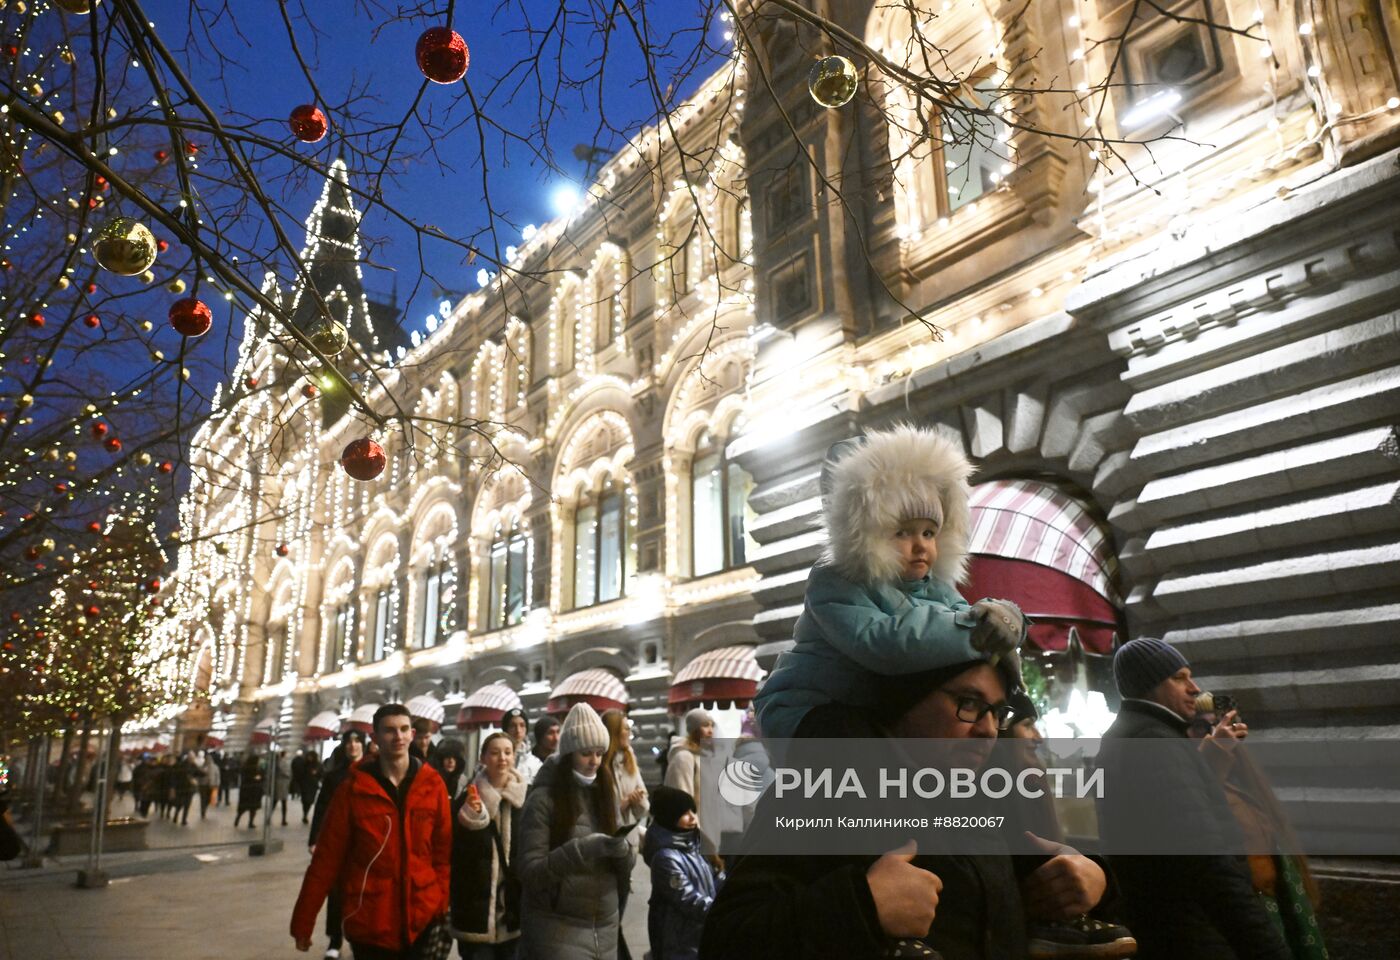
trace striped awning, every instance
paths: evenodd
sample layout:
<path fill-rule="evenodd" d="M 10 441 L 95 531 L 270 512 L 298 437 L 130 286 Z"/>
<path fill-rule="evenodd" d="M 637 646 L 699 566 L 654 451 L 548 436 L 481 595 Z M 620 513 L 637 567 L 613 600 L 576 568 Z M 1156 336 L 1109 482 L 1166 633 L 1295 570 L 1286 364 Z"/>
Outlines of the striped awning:
<path fill-rule="evenodd" d="M 441 726 L 445 721 L 445 712 L 442 704 L 437 698 L 430 695 L 426 694 L 410 698 L 405 705 L 414 719 L 425 719 L 435 724 L 435 729 Z"/>
<path fill-rule="evenodd" d="M 1047 566 L 1020 560 L 982 555 L 972 557 L 966 582 L 959 587 L 963 595 L 971 603 L 986 596 L 1014 601 L 1030 618 L 1026 645 L 1046 653 L 1065 653 L 1076 644 L 1087 653 L 1108 657 L 1113 652 L 1117 639 L 1123 635 L 1119 611 L 1106 599 L 1084 582 Z"/>
<path fill-rule="evenodd" d="M 669 709 L 677 714 L 696 706 L 726 706 L 745 707 L 751 701 L 764 674 L 756 660 L 754 646 L 734 645 L 707 651 L 696 657 L 676 675 L 668 695 Z"/>
<path fill-rule="evenodd" d="M 546 712 L 552 714 L 566 714 L 577 702 L 588 702 L 600 713 L 609 709 L 626 709 L 629 699 L 625 686 L 621 679 L 606 669 L 590 668 L 572 674 L 554 688 L 546 705 Z"/>
<path fill-rule="evenodd" d="M 278 723 L 276 718 L 266 718 L 256 723 L 250 738 L 250 745 L 264 745 L 271 742 L 277 729 Z"/>
<path fill-rule="evenodd" d="M 304 739 L 309 741 L 330 739 L 336 737 L 340 731 L 341 723 L 338 714 L 334 711 L 324 711 L 315 715 L 309 723 L 304 735 Z"/>
<path fill-rule="evenodd" d="M 498 724 L 506 711 L 522 708 L 522 703 L 516 692 L 507 685 L 500 682 L 493 682 L 482 687 L 468 697 L 459 711 L 457 717 L 457 727 L 465 729 L 469 729 Z"/>
<path fill-rule="evenodd" d="M 343 733 L 349 730 L 356 730 L 368 736 L 373 733 L 373 718 L 380 705 L 376 703 L 368 703 L 356 707 L 342 725 L 341 732 Z"/>
<path fill-rule="evenodd" d="M 1057 487 L 1038 481 L 1014 479 L 987 482 L 974 487 L 971 494 L 972 524 L 969 553 L 1027 561 L 1062 572 L 1086 584 L 1116 607 L 1122 604 L 1114 583 L 1117 570 L 1117 559 L 1105 527 L 1095 519 L 1084 504 Z"/>

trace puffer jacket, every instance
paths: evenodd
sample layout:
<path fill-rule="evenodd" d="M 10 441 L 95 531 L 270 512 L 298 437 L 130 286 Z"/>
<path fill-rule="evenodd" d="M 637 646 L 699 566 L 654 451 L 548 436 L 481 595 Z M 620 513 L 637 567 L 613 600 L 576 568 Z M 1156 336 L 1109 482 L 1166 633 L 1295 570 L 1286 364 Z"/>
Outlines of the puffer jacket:
<path fill-rule="evenodd" d="M 344 934 L 348 940 L 392 950 L 406 950 L 432 922 L 448 912 L 452 839 L 451 816 L 445 787 L 437 772 L 413 757 L 413 775 L 402 812 L 369 768 L 378 762 L 372 758 L 358 762 L 332 798 L 293 912 L 290 934 L 297 939 L 311 939 L 317 915 L 332 886 L 339 889 L 344 911 Z"/>
<path fill-rule="evenodd" d="M 550 825 L 554 805 L 551 790 L 556 777 L 571 777 L 571 770 L 561 767 L 558 756 L 545 761 L 528 795 L 518 840 L 520 845 L 514 859 L 523 887 L 522 920 L 522 960 L 616 960 L 620 921 L 619 906 L 621 891 L 627 888 L 635 856 L 630 847 L 626 858 L 585 859 L 578 844 L 582 838 L 600 832 L 585 787 L 571 785 L 579 794 L 580 814 L 567 841 L 550 849 Z"/>
<path fill-rule="evenodd" d="M 1098 803 L 1101 834 L 1106 850 L 1145 850 L 1140 854 L 1110 854 L 1108 858 L 1120 885 L 1128 924 L 1138 942 L 1141 960 L 1174 960 L 1180 956 L 1198 960 L 1284 960 L 1291 955 L 1252 886 L 1243 855 L 1170 855 L 1175 838 L 1188 831 L 1197 850 L 1242 850 L 1242 842 L 1219 781 L 1194 742 L 1187 740 L 1187 722 L 1158 704 L 1126 699 L 1116 720 L 1104 735 L 1098 757 L 1107 787 Z M 1178 750 L 1159 742 L 1163 740 L 1180 741 Z M 1143 844 L 1155 844 L 1161 849 L 1149 850 Z"/>
<path fill-rule="evenodd" d="M 862 585 L 846 578 L 829 564 L 818 564 L 808 577 L 803 610 L 795 627 L 795 645 L 781 656 L 755 700 L 759 725 L 766 738 L 791 738 L 806 713 L 818 704 L 835 702 L 866 710 L 879 704 L 879 676 L 915 673 L 984 657 L 970 642 L 979 619 L 953 586 L 929 576 L 917 581 L 898 580 Z"/>
<path fill-rule="evenodd" d="M 498 944 L 515 939 L 520 935 L 519 881 L 513 868 L 512 845 L 518 833 L 528 785 L 519 771 L 510 768 L 507 782 L 498 791 L 483 770 L 474 781 L 482 803 L 482 811 L 474 812 L 468 803 L 465 789 L 454 802 L 454 830 L 451 885 L 452 933 L 457 939 L 472 943 Z"/>
<path fill-rule="evenodd" d="M 697 960 L 705 918 L 724 880 L 701 853 L 698 830 L 674 831 L 654 823 L 648 831 L 642 850 L 643 859 L 651 869 L 652 889 L 649 903 L 648 928 L 653 960 Z"/>

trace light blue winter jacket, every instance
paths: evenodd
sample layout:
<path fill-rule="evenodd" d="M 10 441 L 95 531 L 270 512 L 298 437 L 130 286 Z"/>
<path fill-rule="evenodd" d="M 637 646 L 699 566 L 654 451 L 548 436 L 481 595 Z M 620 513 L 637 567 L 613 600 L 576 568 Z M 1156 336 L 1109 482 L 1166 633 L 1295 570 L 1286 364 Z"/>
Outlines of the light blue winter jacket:
<path fill-rule="evenodd" d="M 803 717 L 814 706 L 832 701 L 859 708 L 874 708 L 878 703 L 878 677 L 913 673 L 983 658 L 970 642 L 977 619 L 954 586 L 932 578 L 862 586 L 843 577 L 830 565 L 818 563 L 809 576 L 802 613 L 795 626 L 795 646 L 782 655 L 754 701 L 763 738 L 792 738 Z"/>

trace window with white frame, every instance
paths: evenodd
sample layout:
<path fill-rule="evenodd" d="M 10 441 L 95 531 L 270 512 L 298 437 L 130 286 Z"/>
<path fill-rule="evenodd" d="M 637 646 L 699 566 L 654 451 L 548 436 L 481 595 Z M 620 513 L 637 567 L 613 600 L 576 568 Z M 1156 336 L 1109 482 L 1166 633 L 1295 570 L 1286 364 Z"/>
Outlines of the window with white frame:
<path fill-rule="evenodd" d="M 354 637 L 355 606 L 352 599 L 346 598 L 334 608 L 331 635 L 326 646 L 323 668 L 325 672 L 334 672 L 344 663 L 354 661 L 355 653 L 351 648 Z"/>
<path fill-rule="evenodd" d="M 394 649 L 394 631 L 397 619 L 397 592 L 392 584 L 384 584 L 373 594 L 372 605 L 370 655 L 370 662 L 382 660 Z"/>
<path fill-rule="evenodd" d="M 529 538 L 519 518 L 498 523 L 489 551 L 486 623 L 487 630 L 520 624 L 529 607 L 528 584 L 529 552 Z"/>
<path fill-rule="evenodd" d="M 700 436 L 692 463 L 691 504 L 691 567 L 693 576 L 698 577 L 744 565 L 749 555 L 749 516 L 748 497 L 752 487 L 752 479 L 737 463 L 727 460 L 723 444 L 714 440 L 707 431 Z"/>
<path fill-rule="evenodd" d="M 268 684 L 277 684 L 283 679 L 288 648 L 290 629 L 286 621 L 268 626 L 266 636 L 267 661 L 264 670 L 264 682 Z"/>
<path fill-rule="evenodd" d="M 981 90 L 970 89 L 955 99 L 965 110 L 945 114 L 940 125 L 942 142 L 941 159 L 947 200 L 946 215 L 951 214 L 996 189 L 1008 161 L 1009 154 L 1005 145 L 1011 129 L 994 111 L 996 107 Z"/>
<path fill-rule="evenodd" d="M 625 582 L 628 575 L 629 519 L 628 499 L 624 485 L 610 480 L 601 490 L 582 497 L 576 507 L 574 527 L 574 608 L 580 608 L 617 599 L 625 595 Z"/>
<path fill-rule="evenodd" d="M 452 594 L 455 583 L 455 576 L 448 545 L 442 541 L 428 545 L 425 561 L 420 574 L 419 591 L 421 606 L 418 629 L 418 645 L 422 648 L 428 648 L 444 642 L 451 631 Z"/>

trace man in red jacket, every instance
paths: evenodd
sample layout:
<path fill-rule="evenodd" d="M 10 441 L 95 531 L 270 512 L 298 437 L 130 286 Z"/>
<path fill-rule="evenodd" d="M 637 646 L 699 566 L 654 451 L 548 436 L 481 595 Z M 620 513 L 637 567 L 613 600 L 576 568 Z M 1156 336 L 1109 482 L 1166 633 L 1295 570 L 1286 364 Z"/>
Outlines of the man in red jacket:
<path fill-rule="evenodd" d="M 447 935 L 445 918 L 450 902 L 451 819 L 446 788 L 436 771 L 409 754 L 413 733 L 409 711 L 401 704 L 386 704 L 375 713 L 373 727 L 379 755 L 361 760 L 334 794 L 292 915 L 291 933 L 300 952 L 310 949 L 316 917 L 331 887 L 338 886 L 344 908 L 344 933 L 357 960 L 417 960 L 437 937 Z"/>

